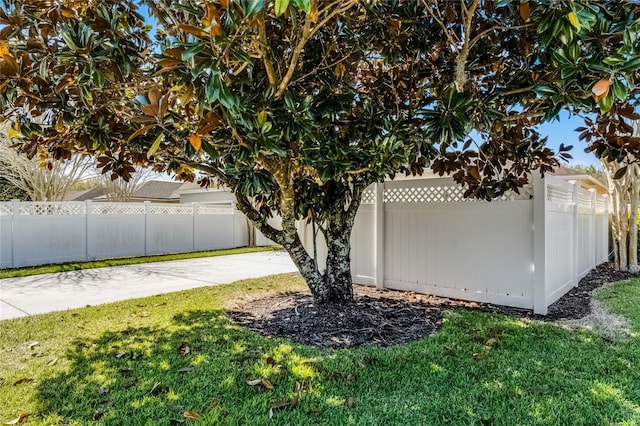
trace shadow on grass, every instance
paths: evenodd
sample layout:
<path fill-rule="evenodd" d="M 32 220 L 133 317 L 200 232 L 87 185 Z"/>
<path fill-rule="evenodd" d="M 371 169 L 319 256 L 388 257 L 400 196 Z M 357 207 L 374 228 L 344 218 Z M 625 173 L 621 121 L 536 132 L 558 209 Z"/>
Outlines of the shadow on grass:
<path fill-rule="evenodd" d="M 184 411 L 191 410 L 197 412 L 211 425 L 223 420 L 231 410 L 244 410 L 266 420 L 271 400 L 290 398 L 296 383 L 305 381 L 314 373 L 308 367 L 291 371 L 291 366 L 300 364 L 302 358 L 314 352 L 299 347 L 295 351 L 286 342 L 261 338 L 252 332 L 230 324 L 223 311 L 190 311 L 176 316 L 172 324 L 165 328 L 131 327 L 119 332 L 108 332 L 90 341 L 71 341 L 66 357 L 71 361 L 70 371 L 41 381 L 38 388 L 42 417 L 86 424 L 98 421 L 110 424 L 167 424 L 185 422 Z M 276 389 L 269 390 L 262 386 L 250 386 L 245 382 L 266 376 Z"/>
<path fill-rule="evenodd" d="M 569 331 L 556 326 L 495 315 L 459 311 L 448 315 L 442 330 L 435 336 L 397 347 L 342 350 L 321 350 L 263 337 L 230 323 L 221 310 L 200 310 L 178 315 L 165 327 L 130 327 L 118 332 L 108 332 L 90 341 L 72 341 L 66 355 L 72 364 L 67 372 L 41 380 L 38 387 L 39 416 L 52 423 L 77 424 L 177 424 L 185 421 L 184 412 L 192 409 L 202 417 L 202 424 L 400 424 L 407 425 L 436 424 L 607 424 L 625 421 L 632 425 L 640 419 L 640 348 L 636 340 L 610 344 L 592 333 Z M 300 406 L 291 411 L 277 411 L 270 420 L 268 411 L 274 401 L 292 399 L 297 381 L 302 387 Z M 275 389 L 245 382 L 265 377 Z"/>

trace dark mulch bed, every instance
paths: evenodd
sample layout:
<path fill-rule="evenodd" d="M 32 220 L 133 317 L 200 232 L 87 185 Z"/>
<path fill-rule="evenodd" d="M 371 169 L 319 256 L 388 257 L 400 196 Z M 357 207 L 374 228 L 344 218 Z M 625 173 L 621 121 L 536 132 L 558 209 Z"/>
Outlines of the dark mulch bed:
<path fill-rule="evenodd" d="M 489 304 L 463 301 L 428 295 L 389 290 L 380 291 L 370 287 L 354 286 L 356 302 L 348 306 L 315 306 L 309 293 L 291 293 L 277 294 L 248 301 L 227 313 L 235 322 L 268 336 L 286 338 L 300 343 L 323 347 L 354 347 L 366 345 L 389 346 L 405 343 L 436 332 L 442 323 L 443 311 L 447 309 L 468 309 L 547 321 L 551 321 L 582 318 L 590 313 L 590 297 L 593 290 L 607 283 L 637 277 L 638 274 L 614 271 L 611 264 L 602 264 L 584 277 L 577 286 L 550 307 L 547 316 L 534 315 L 532 311 Z"/>

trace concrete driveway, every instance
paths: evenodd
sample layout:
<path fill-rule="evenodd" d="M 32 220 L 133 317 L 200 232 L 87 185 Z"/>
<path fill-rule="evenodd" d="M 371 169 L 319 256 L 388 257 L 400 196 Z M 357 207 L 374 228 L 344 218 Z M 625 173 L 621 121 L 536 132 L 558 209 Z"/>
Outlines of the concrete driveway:
<path fill-rule="evenodd" d="M 242 279 L 255 278 L 275 274 L 297 272 L 296 268 L 287 253 L 282 250 L 234 255 L 120 266 L 5 279 L 0 279 L 0 320 L 22 317 L 31 315 L 129 299 L 201 287 L 228 283 Z"/>

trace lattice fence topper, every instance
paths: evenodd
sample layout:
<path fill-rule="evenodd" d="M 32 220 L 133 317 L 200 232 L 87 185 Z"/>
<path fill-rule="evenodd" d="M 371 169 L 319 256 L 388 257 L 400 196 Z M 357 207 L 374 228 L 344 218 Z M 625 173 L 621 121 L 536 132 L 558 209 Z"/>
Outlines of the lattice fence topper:
<path fill-rule="evenodd" d="M 362 194 L 361 200 L 361 204 L 375 204 L 376 196 L 376 195 L 375 191 L 371 190 L 364 190 Z"/>
<path fill-rule="evenodd" d="M 143 204 L 127 203 L 91 203 L 91 213 L 95 214 L 114 215 L 123 215 L 127 214 L 136 215 L 143 215 L 146 213 L 146 209 Z"/>
<path fill-rule="evenodd" d="M 234 207 L 231 205 L 212 205 L 203 204 L 201 205 L 195 205 L 196 214 L 203 214 L 216 215 L 214 214 L 223 215 L 228 215 L 234 213 Z"/>
<path fill-rule="evenodd" d="M 432 203 L 455 202 L 474 202 L 483 201 L 473 198 L 468 198 L 464 197 L 465 188 L 458 185 L 452 185 L 446 186 L 415 187 L 395 188 L 386 188 L 384 192 L 383 199 L 385 203 Z M 532 186 L 528 185 L 520 190 L 519 194 L 511 191 L 497 198 L 496 201 L 505 201 L 528 200 L 532 198 Z"/>
<path fill-rule="evenodd" d="M 598 213 L 602 213 L 606 212 L 607 206 L 606 198 L 604 197 L 597 197 L 596 200 L 596 210 Z"/>
<path fill-rule="evenodd" d="M 583 193 L 581 190 L 578 195 L 578 202 L 579 206 L 584 207 L 586 207 L 590 209 L 594 208 L 593 201 L 591 194 L 592 193 Z"/>
<path fill-rule="evenodd" d="M 0 203 L 0 215 L 11 215 L 12 213 L 12 205 L 9 203 Z"/>
<path fill-rule="evenodd" d="M 25 202 L 20 204 L 19 209 L 19 215 L 86 215 L 86 203 L 54 202 Z"/>
<path fill-rule="evenodd" d="M 547 200 L 550 201 L 560 203 L 560 204 L 571 205 L 573 204 L 573 193 L 571 190 L 567 190 L 557 186 L 548 184 L 547 187 Z"/>
<path fill-rule="evenodd" d="M 153 205 L 153 204 L 149 206 L 149 214 L 156 215 L 172 214 L 179 215 L 193 215 L 193 205 Z"/>

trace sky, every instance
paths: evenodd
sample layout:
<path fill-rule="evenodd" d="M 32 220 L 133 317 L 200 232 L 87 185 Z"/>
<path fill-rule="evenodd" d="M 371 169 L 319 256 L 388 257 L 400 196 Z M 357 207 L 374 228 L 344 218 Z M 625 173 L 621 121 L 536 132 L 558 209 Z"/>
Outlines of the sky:
<path fill-rule="evenodd" d="M 544 136 L 548 136 L 547 146 L 557 151 L 560 144 L 568 145 L 572 145 L 573 149 L 569 152 L 573 157 L 568 164 L 577 164 L 585 166 L 592 165 L 600 168 L 600 163 L 593 153 L 584 153 L 586 145 L 583 141 L 578 140 L 578 133 L 574 129 L 584 125 L 583 119 L 575 116 L 571 117 L 565 110 L 560 113 L 560 121 L 546 122 L 538 127 L 539 132 Z"/>

